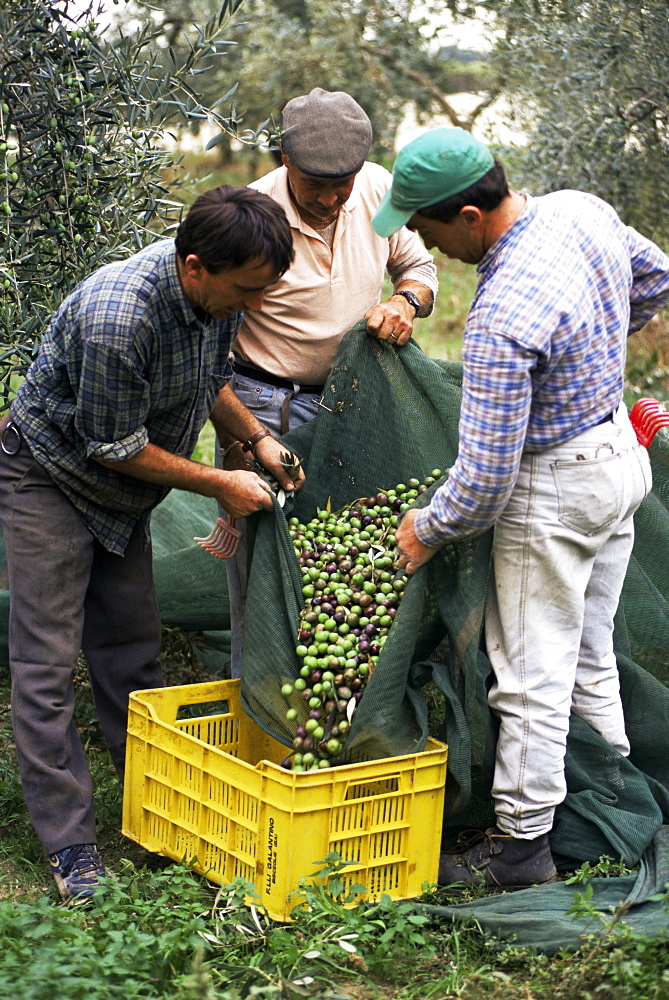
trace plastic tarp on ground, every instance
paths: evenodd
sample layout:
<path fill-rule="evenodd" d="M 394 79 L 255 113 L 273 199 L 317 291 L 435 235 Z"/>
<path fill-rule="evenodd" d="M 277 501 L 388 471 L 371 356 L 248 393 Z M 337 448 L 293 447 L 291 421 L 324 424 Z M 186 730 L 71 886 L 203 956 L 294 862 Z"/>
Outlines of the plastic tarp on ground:
<path fill-rule="evenodd" d="M 269 733 L 291 745 L 281 685 L 297 676 L 301 663 L 295 653 L 296 626 L 302 603 L 301 580 L 285 518 L 295 515 L 304 523 L 329 502 L 333 510 L 414 476 L 421 479 L 435 467 L 447 469 L 455 459 L 461 384 L 461 365 L 428 359 L 414 343 L 398 351 L 366 336 L 361 324 L 347 335 L 325 388 L 322 409 L 317 420 L 286 435 L 285 442 L 305 459 L 308 481 L 286 510 L 253 515 L 248 607 L 246 625 L 242 689 L 246 709 Z M 580 719 L 572 718 L 566 760 L 568 795 L 557 811 L 550 844 L 559 867 L 566 870 L 587 861 L 593 864 L 603 855 L 653 867 L 656 838 L 669 819 L 669 560 L 669 445 L 662 431 L 650 448 L 656 486 L 637 514 L 637 539 L 617 619 L 615 641 L 632 754 L 624 759 Z M 444 819 L 447 834 L 464 827 L 484 828 L 495 821 L 490 797 L 497 727 L 485 699 L 491 676 L 482 631 L 491 539 L 489 533 L 477 539 L 444 548 L 408 582 L 392 629 L 353 721 L 343 760 L 374 758 L 422 750 L 427 734 L 427 709 L 422 687 L 430 678 L 444 695 L 446 717 L 441 738 L 450 745 Z M 495 911 L 512 914 L 531 897 L 539 910 L 549 912 L 548 897 L 562 913 L 573 889 L 557 886 L 483 902 L 488 920 Z M 606 907 L 630 886 L 611 886 L 606 879 L 599 898 Z M 653 881 L 644 874 L 635 891 L 640 897 Z M 520 940 L 524 937 L 518 915 L 509 917 Z"/>

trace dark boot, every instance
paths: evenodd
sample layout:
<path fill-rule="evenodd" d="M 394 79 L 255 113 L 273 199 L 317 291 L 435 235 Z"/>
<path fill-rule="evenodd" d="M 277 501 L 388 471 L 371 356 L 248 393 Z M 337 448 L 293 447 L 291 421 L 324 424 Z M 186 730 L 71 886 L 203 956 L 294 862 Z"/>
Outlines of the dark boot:
<path fill-rule="evenodd" d="M 438 882 L 441 886 L 453 885 L 459 888 L 471 886 L 513 890 L 556 881 L 557 876 L 546 834 L 532 840 L 516 838 L 505 834 L 494 826 L 485 831 L 480 841 L 460 854 L 442 853 L 440 859 Z"/>

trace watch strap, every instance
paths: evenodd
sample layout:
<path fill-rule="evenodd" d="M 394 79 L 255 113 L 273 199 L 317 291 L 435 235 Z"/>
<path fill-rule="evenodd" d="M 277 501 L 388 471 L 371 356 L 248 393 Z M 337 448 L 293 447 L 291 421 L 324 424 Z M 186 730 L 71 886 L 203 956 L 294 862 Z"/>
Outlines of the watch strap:
<path fill-rule="evenodd" d="M 401 290 L 394 292 L 394 296 L 401 296 L 405 298 L 414 308 L 417 316 L 420 309 L 421 304 L 417 296 L 413 292 L 406 290 Z"/>

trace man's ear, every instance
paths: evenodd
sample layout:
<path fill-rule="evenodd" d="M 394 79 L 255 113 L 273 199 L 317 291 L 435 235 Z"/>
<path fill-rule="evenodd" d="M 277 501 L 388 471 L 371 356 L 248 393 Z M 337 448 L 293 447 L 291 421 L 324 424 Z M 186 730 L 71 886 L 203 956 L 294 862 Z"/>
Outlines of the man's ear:
<path fill-rule="evenodd" d="M 466 224 L 470 227 L 481 225 L 483 218 L 483 213 L 479 207 L 470 205 L 465 205 L 460 210 L 459 214 L 463 219 Z"/>
<path fill-rule="evenodd" d="M 187 255 L 183 265 L 186 275 L 190 278 L 196 280 L 200 278 L 204 268 L 198 256 L 192 253 Z"/>

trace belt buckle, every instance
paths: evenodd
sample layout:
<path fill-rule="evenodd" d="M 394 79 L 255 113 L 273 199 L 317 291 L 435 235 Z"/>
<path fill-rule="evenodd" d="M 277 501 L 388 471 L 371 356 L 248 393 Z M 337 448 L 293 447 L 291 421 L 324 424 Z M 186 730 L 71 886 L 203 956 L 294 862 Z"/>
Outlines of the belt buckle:
<path fill-rule="evenodd" d="M 19 430 L 13 422 L 9 421 L 3 429 L 0 435 L 0 446 L 6 455 L 11 456 L 18 454 L 21 444 L 21 438 Z"/>

